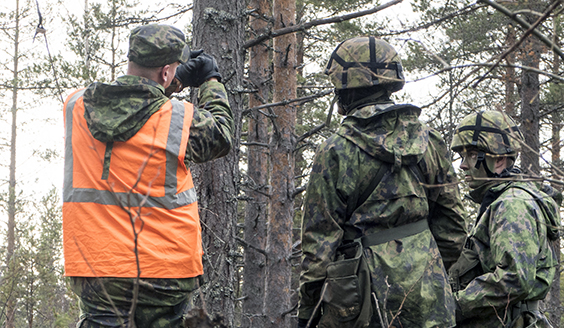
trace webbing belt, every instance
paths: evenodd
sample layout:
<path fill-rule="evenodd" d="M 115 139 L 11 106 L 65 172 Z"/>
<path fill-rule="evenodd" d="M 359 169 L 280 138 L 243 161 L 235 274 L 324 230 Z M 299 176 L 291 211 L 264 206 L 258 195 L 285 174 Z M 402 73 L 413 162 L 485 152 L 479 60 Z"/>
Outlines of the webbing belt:
<path fill-rule="evenodd" d="M 427 218 L 419 221 L 388 229 L 384 230 L 362 237 L 361 240 L 363 247 L 373 246 L 385 243 L 394 240 L 405 238 L 422 232 L 428 229 L 428 225 Z"/>

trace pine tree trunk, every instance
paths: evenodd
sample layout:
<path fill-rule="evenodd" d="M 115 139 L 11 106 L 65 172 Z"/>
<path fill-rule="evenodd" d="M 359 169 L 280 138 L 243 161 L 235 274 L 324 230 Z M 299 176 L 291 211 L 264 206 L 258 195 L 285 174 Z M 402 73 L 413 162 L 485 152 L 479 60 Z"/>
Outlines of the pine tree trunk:
<path fill-rule="evenodd" d="M 234 327 L 234 294 L 237 271 L 238 248 L 236 244 L 237 202 L 239 176 L 238 165 L 242 98 L 240 93 L 243 77 L 244 54 L 241 50 L 244 36 L 244 19 L 240 14 L 245 11 L 244 2 L 236 0 L 223 1 L 205 0 L 195 0 L 193 11 L 193 36 L 192 49 L 203 49 L 214 56 L 218 63 L 228 94 L 235 121 L 235 129 L 233 149 L 227 156 L 201 165 L 194 165 L 192 169 L 195 185 L 197 189 L 204 249 L 204 272 L 205 283 L 195 299 L 208 313 L 222 315 L 227 326 Z"/>
<path fill-rule="evenodd" d="M 291 274 L 291 265 L 290 261 L 292 241 L 292 228 L 294 209 L 294 204 L 292 194 L 294 190 L 294 158 L 296 109 L 293 104 L 276 107 L 273 132 L 270 144 L 271 156 L 271 184 L 273 188 L 270 205 L 267 242 L 267 281 L 265 303 L 265 312 L 267 316 L 267 327 L 285 328 L 290 326 L 289 314 L 290 308 Z M 287 34 L 274 39 L 273 45 L 274 51 L 274 87 L 273 102 L 296 99 L 296 34 Z M 273 16 L 275 20 L 274 30 L 295 24 L 295 0 L 274 0 L 273 7 Z"/>
<path fill-rule="evenodd" d="M 248 197 L 245 209 L 245 220 L 244 229 L 245 251 L 243 275 L 243 316 L 241 320 L 242 327 L 265 327 L 265 322 L 264 306 L 266 281 L 266 258 L 265 254 L 267 230 L 268 207 L 270 188 L 268 188 L 268 157 L 269 149 L 265 147 L 268 143 L 268 126 L 267 117 L 258 111 L 254 111 L 249 114 L 248 121 L 247 153 L 248 165 L 248 185 L 246 193 Z M 268 44 L 261 44 L 251 48 L 249 52 L 249 78 L 252 89 L 257 91 L 249 96 L 249 107 L 252 108 L 269 102 L 270 89 L 271 85 L 268 81 L 271 77 L 270 66 L 270 53 Z M 250 18 L 250 27 L 253 32 L 253 36 L 267 32 L 269 25 L 262 17 L 270 17 L 272 8 L 270 0 L 252 0 L 249 4 L 251 8 L 256 9 L 255 16 Z"/>
<path fill-rule="evenodd" d="M 505 112 L 511 117 L 515 119 L 515 84 L 516 80 L 515 73 L 515 68 L 510 66 L 506 68 L 505 79 L 505 108 Z M 515 34 L 515 30 L 513 26 L 509 24 L 507 33 L 506 44 L 506 48 L 509 48 L 514 45 L 516 41 Z M 515 65 L 515 54 L 511 52 L 506 58 L 507 64 L 510 65 Z"/>
<path fill-rule="evenodd" d="M 549 319 L 554 327 L 560 327 L 560 323 L 563 312 L 563 308 L 561 304 L 561 295 L 560 291 L 561 287 L 560 281 L 561 273 L 560 267 L 557 268 L 552 287 L 547 296 L 545 301 L 547 309 L 550 309 L 549 314 Z M 552 116 L 552 164 L 553 166 L 562 170 L 562 165 L 563 161 L 560 159 L 561 149 L 560 131 L 562 126 L 562 115 L 559 111 L 554 111 L 551 116 Z M 551 245 L 555 251 L 559 264 L 561 259 L 561 245 L 560 240 L 555 240 Z M 562 192 L 562 186 L 555 184 L 552 186 L 561 192 Z M 553 169 L 551 174 L 554 176 L 562 173 Z"/>
<path fill-rule="evenodd" d="M 16 213 L 16 148 L 17 124 L 18 96 L 19 79 L 18 74 L 19 50 L 19 23 L 20 19 L 19 4 L 19 0 L 16 0 L 15 21 L 14 37 L 13 74 L 11 121 L 10 156 L 9 175 L 8 212 L 7 250 L 6 261 L 7 272 L 5 282 L 11 285 L 5 289 L 11 291 L 7 294 L 6 313 L 6 328 L 13 328 L 16 309 L 16 265 L 17 260 L 14 256 L 15 246 L 15 227 L 16 223 L 15 219 Z"/>
<path fill-rule="evenodd" d="M 525 172 L 531 174 L 540 174 L 539 157 L 539 152 L 540 148 L 539 141 L 539 129 L 540 119 L 539 115 L 540 95 L 539 74 L 535 72 L 523 70 L 521 82 L 521 130 L 524 135 L 525 143 L 522 150 L 521 165 Z M 538 69 L 541 55 L 541 45 L 537 38 L 529 35 L 523 44 L 522 54 L 523 52 L 522 65 Z M 530 24 L 534 23 L 536 16 L 526 15 L 526 19 Z M 530 1 L 531 9 L 538 10 L 537 6 L 534 6 L 536 1 Z"/>
<path fill-rule="evenodd" d="M 555 104 L 551 117 L 552 121 L 552 151 L 551 155 L 552 163 L 552 177 L 562 174 L 561 145 L 562 113 L 556 108 L 562 104 Z M 551 309 L 549 312 L 549 319 L 554 327 L 560 327 L 561 318 L 563 313 L 563 308 L 561 304 L 560 290 L 561 288 L 560 280 L 561 274 L 560 268 L 558 268 L 550 291 L 546 299 L 546 305 L 547 309 Z M 553 22 L 553 29 L 554 41 L 557 46 L 559 42 L 558 35 L 560 20 L 561 19 L 555 18 Z M 558 74 L 560 63 L 560 57 L 554 52 L 553 63 L 553 73 Z M 552 243 L 552 247 L 556 250 L 558 261 L 560 264 L 561 256 L 561 247 L 560 240 L 557 240 Z M 562 186 L 554 184 L 553 187 L 561 191 L 562 191 Z M 561 91 L 560 98 L 564 97 L 564 93 Z M 557 172 L 554 168 L 561 169 Z M 558 96 L 554 97 L 558 99 Z"/>

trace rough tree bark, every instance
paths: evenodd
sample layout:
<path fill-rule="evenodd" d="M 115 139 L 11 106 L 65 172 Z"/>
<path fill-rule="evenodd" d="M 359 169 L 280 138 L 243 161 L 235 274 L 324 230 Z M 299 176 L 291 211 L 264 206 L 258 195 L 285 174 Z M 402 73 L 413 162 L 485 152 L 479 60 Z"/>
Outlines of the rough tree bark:
<path fill-rule="evenodd" d="M 244 18 L 241 16 L 245 9 L 245 3 L 237 0 L 216 1 L 212 0 L 195 0 L 193 10 L 193 32 L 192 49 L 201 48 L 216 57 L 228 94 L 235 121 L 235 129 L 233 149 L 227 156 L 192 168 L 195 185 L 198 191 L 198 198 L 203 232 L 202 236 L 204 248 L 204 273 L 205 283 L 196 299 L 209 313 L 222 315 L 228 327 L 234 327 L 234 293 L 235 287 L 237 247 L 235 237 L 237 217 L 237 200 L 239 175 L 238 171 L 242 97 L 240 92 L 243 78 L 244 53 L 241 49 L 244 36 Z"/>
<path fill-rule="evenodd" d="M 523 70 L 521 81 L 521 129 L 525 139 L 525 143 L 529 147 L 523 147 L 521 159 L 521 165 L 525 172 L 531 174 L 540 174 L 539 157 L 539 152 L 540 148 L 539 141 L 539 125 L 540 121 L 539 112 L 539 92 L 540 88 L 539 81 L 539 74 L 535 72 Z M 521 51 L 522 59 L 521 58 L 522 65 L 538 69 L 541 55 L 541 46 L 539 40 L 533 36 L 528 36 L 523 43 Z M 528 9 L 540 12 L 539 7 L 539 1 L 528 1 Z M 528 13 L 526 20 L 531 24 L 535 22 L 537 17 Z"/>
<path fill-rule="evenodd" d="M 552 166 L 554 168 L 559 168 L 561 171 L 551 170 L 553 179 L 554 178 L 562 174 L 562 167 L 561 152 L 562 146 L 561 141 L 562 115 L 561 111 L 556 108 L 559 104 L 555 104 L 551 117 L 552 121 L 552 142 L 551 146 L 552 150 L 551 154 Z M 546 300 L 547 308 L 552 310 L 549 313 L 549 319 L 554 327 L 560 327 L 561 318 L 563 313 L 563 308 L 561 303 L 560 290 L 561 286 L 560 282 L 561 272 L 561 267 L 558 268 L 553 284 Z M 560 28 L 561 20 L 557 18 L 554 18 L 553 23 L 554 44 L 559 45 L 558 33 Z M 554 52 L 553 59 L 553 73 L 558 75 L 561 61 L 559 56 Z M 552 243 L 552 247 L 556 250 L 557 258 L 559 264 L 561 259 L 561 245 L 560 240 L 557 240 Z M 562 186 L 554 184 L 553 187 L 561 191 L 562 191 Z"/>
<path fill-rule="evenodd" d="M 271 157 L 271 186 L 273 186 L 269 215 L 267 242 L 267 279 L 265 303 L 265 311 L 267 318 L 266 327 L 287 328 L 290 324 L 289 315 L 290 310 L 291 266 L 290 260 L 292 241 L 292 227 L 294 210 L 292 194 L 294 189 L 294 153 L 295 139 L 294 130 L 296 118 L 296 110 L 293 104 L 275 107 L 274 129 L 270 143 Z M 274 38 L 273 44 L 274 52 L 273 66 L 274 70 L 274 87 L 273 102 L 296 99 L 296 37 L 295 32 Z M 295 24 L 295 0 L 273 0 L 273 15 L 275 22 L 275 30 Z"/>
<path fill-rule="evenodd" d="M 515 53 L 510 53 L 506 58 L 507 64 L 509 65 L 506 69 L 504 83 L 505 81 L 505 112 L 511 117 L 515 119 L 516 118 L 515 107 L 515 84 L 516 80 L 515 73 L 515 68 L 510 65 L 515 65 Z M 508 49 L 516 42 L 515 31 L 514 27 L 510 24 L 508 27 L 506 42 L 506 46 Z"/>
<path fill-rule="evenodd" d="M 254 111 L 249 114 L 248 121 L 248 140 L 247 162 L 248 182 L 246 194 L 248 197 L 245 209 L 244 238 L 245 242 L 245 252 L 243 274 L 243 315 L 241 319 L 242 327 L 265 327 L 264 301 L 266 282 L 266 259 L 265 254 L 266 244 L 269 195 L 270 191 L 268 184 L 268 163 L 269 149 L 264 146 L 268 144 L 268 126 L 267 117 L 258 111 Z M 249 96 L 249 107 L 251 108 L 268 103 L 270 99 L 271 80 L 270 61 L 270 41 L 266 41 L 249 49 L 249 80 L 251 87 L 255 92 Z M 249 7 L 256 10 L 248 23 L 253 34 L 266 33 L 271 26 L 266 20 L 272 13 L 271 0 L 250 0 Z"/>
<path fill-rule="evenodd" d="M 561 285 L 560 280 L 562 267 L 561 262 L 561 246 L 560 239 L 552 242 L 551 245 L 555 251 L 559 265 L 550 291 L 547 296 L 545 302 L 547 309 L 550 309 L 549 314 L 549 319 L 553 326 L 554 327 L 561 327 L 560 323 L 563 312 L 563 307 L 561 303 Z M 552 165 L 559 168 L 562 168 L 562 161 L 560 158 L 561 149 L 560 132 L 562 124 L 561 114 L 557 112 L 552 114 L 553 121 L 552 132 Z M 562 186 L 552 185 L 561 192 L 562 192 Z"/>

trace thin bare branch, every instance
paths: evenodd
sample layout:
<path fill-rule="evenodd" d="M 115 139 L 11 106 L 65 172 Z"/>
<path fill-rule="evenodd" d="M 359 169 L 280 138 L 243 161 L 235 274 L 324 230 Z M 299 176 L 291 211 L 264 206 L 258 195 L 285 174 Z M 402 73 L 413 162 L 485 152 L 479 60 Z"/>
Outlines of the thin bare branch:
<path fill-rule="evenodd" d="M 436 75 L 443 72 L 458 68 L 471 67 L 475 67 L 472 71 L 467 74 L 460 79 L 458 84 L 461 85 L 465 81 L 474 75 L 480 69 L 478 68 L 484 66 L 488 67 L 494 64 L 491 63 L 479 63 L 475 64 L 470 64 L 454 66 L 444 69 L 438 71 L 431 75 L 418 79 L 412 81 L 414 82 L 419 81 Z M 550 77 L 556 79 L 564 81 L 564 77 L 559 76 L 554 74 L 531 67 L 527 66 L 512 65 L 504 64 L 500 64 L 497 66 L 504 67 L 513 67 L 536 72 Z M 433 101 L 420 107 L 423 109 L 427 108 L 439 102 L 444 97 L 449 94 L 450 90 L 445 91 L 439 96 L 434 98 Z M 454 96 L 458 96 L 461 92 L 469 88 L 472 81 L 465 84 L 467 85 L 462 86 L 460 90 L 457 90 Z"/>
<path fill-rule="evenodd" d="M 265 256 L 265 257 L 268 256 L 268 255 L 265 250 L 264 250 L 253 245 L 247 242 L 246 241 L 239 237 L 235 237 L 235 241 L 236 240 L 242 245 L 245 247 L 250 248 Z"/>
<path fill-rule="evenodd" d="M 291 26 L 268 32 L 260 35 L 255 39 L 246 42 L 242 47 L 245 49 L 255 46 L 266 40 L 287 34 L 306 30 L 316 26 L 341 22 L 360 17 L 372 14 L 397 4 L 402 2 L 404 0 L 394 0 L 371 9 L 339 16 L 315 20 L 305 23 Z"/>
<path fill-rule="evenodd" d="M 442 22 L 453 18 L 459 16 L 464 15 L 471 12 L 483 7 L 484 5 L 477 6 L 477 2 L 473 2 L 475 3 L 470 4 L 463 8 L 437 19 L 423 24 L 406 29 L 398 31 L 394 31 L 390 33 L 380 34 L 380 36 L 388 36 L 401 35 L 407 33 L 414 32 L 428 28 L 436 25 Z"/>
<path fill-rule="evenodd" d="M 297 138 L 296 143 L 297 144 L 298 144 L 305 139 L 318 132 L 322 129 L 328 125 L 324 122 L 316 126 L 302 135 Z"/>
<path fill-rule="evenodd" d="M 240 145 L 245 146 L 255 146 L 269 148 L 270 146 L 270 145 L 266 143 L 252 142 L 241 142 Z"/>
<path fill-rule="evenodd" d="M 303 102 L 303 103 L 314 100 L 332 93 L 334 91 L 332 90 L 327 90 L 313 95 L 297 98 L 296 99 L 286 100 L 274 103 L 265 104 L 244 110 L 242 113 L 243 116 L 245 116 L 252 112 L 252 111 L 259 110 L 271 107 L 281 106 L 285 106 L 291 103 L 298 102 Z"/>
<path fill-rule="evenodd" d="M 524 28 L 530 29 L 531 25 L 524 20 L 517 16 L 517 14 L 511 11 L 500 4 L 496 2 L 489 0 L 478 0 L 493 7 L 494 8 L 507 16 L 516 22 Z M 561 49 L 548 38 L 538 31 L 539 30 L 534 29 L 530 32 L 536 36 L 551 49 L 556 53 L 564 60 L 564 54 Z M 552 3 L 551 7 L 555 8 L 559 4 L 561 3 L 561 0 L 556 0 Z M 550 10 L 546 12 L 553 11 Z"/>
<path fill-rule="evenodd" d="M 306 190 L 306 186 L 303 187 L 295 188 L 292 194 L 292 198 L 294 198 Z"/>
<path fill-rule="evenodd" d="M 439 56 L 434 52 L 427 48 L 424 44 L 424 43 L 419 40 L 414 39 L 410 38 L 406 39 L 401 39 L 401 38 L 397 40 L 410 41 L 412 41 L 417 43 L 420 44 L 421 47 L 443 65 L 443 69 L 447 70 L 451 68 L 451 66 Z"/>
<path fill-rule="evenodd" d="M 327 283 L 324 283 L 322 289 L 319 299 L 319 300 L 316 305 L 311 316 L 310 317 L 307 323 L 306 328 L 310 328 L 314 318 L 317 314 L 320 309 L 321 304 L 326 291 L 327 285 Z"/>
<path fill-rule="evenodd" d="M 482 81 L 483 81 L 488 74 L 509 54 L 522 44 L 529 35 L 536 31 L 536 27 L 540 25 L 560 3 L 560 0 L 557 0 L 553 2 L 542 16 L 538 18 L 536 22 L 528 28 L 528 29 L 522 36 L 519 41 L 514 44 L 502 54 L 484 75 L 474 83 L 472 87 L 474 88 Z M 556 51 L 557 46 L 554 46 L 554 51 Z M 564 59 L 564 55 L 560 56 Z M 480 0 L 483 1 L 488 1 L 486 0 Z M 552 44 L 550 40 L 548 41 Z"/>

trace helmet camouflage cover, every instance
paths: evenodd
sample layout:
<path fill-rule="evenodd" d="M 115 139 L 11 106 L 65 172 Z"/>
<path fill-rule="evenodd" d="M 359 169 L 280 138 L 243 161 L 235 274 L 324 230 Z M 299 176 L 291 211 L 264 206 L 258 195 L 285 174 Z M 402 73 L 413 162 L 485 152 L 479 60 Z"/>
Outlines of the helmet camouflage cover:
<path fill-rule="evenodd" d="M 455 131 L 452 142 L 451 149 L 456 152 L 459 152 L 469 148 L 475 148 L 491 155 L 504 156 L 516 156 L 520 149 L 524 138 L 516 124 L 509 116 L 499 111 L 482 111 L 482 112 L 470 114 L 463 119 Z"/>
<path fill-rule="evenodd" d="M 402 89 L 405 83 L 400 57 L 395 50 L 390 44 L 383 40 L 372 37 L 357 37 L 346 40 L 339 45 L 333 52 L 324 73 L 329 75 L 332 82 L 336 89 L 345 89 L 376 86 L 380 85 L 392 92 Z"/>

